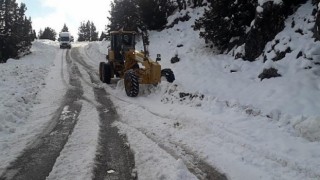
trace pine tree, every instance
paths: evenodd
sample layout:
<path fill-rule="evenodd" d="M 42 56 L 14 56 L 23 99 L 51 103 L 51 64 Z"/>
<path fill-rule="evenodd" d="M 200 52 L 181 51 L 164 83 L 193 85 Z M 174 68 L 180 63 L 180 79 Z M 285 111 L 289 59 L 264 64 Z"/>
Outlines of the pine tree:
<path fill-rule="evenodd" d="M 283 10 L 288 10 L 285 12 L 289 14 L 285 14 L 288 15 L 292 13 L 293 13 L 292 9 L 293 11 L 294 7 L 298 5 L 306 2 L 308 0 L 281 0 L 283 1 L 283 5 L 287 8 Z"/>
<path fill-rule="evenodd" d="M 285 26 L 285 20 L 288 16 L 294 12 L 295 7 L 301 2 L 306 1 L 306 0 L 301 1 L 299 0 L 294 0 L 290 1 L 286 0 L 281 4 L 275 3 L 272 1 L 267 1 L 262 5 L 263 11 L 258 12 L 254 20 L 254 24 L 248 33 L 245 43 L 245 48 L 244 46 L 245 52 L 244 59 L 249 61 L 253 61 L 263 53 L 266 44 L 274 38 Z"/>
<path fill-rule="evenodd" d="M 4 23 L 5 25 L 4 15 L 5 9 L 4 4 L 4 0 L 0 0 L 0 63 L 4 62 L 5 57 L 4 56 L 2 52 L 4 49 L 5 44 L 4 39 L 5 35 L 4 37 L 4 26 L 5 28 Z"/>
<path fill-rule="evenodd" d="M 193 0 L 193 3 L 194 7 L 197 7 L 202 5 L 203 0 Z"/>
<path fill-rule="evenodd" d="M 41 35 L 42 37 L 43 31 L 41 28 L 38 33 L 38 37 L 36 38 L 40 39 Z"/>
<path fill-rule="evenodd" d="M 186 9 L 186 0 L 176 0 L 176 1 L 178 5 L 178 7 L 180 11 L 184 9 Z"/>
<path fill-rule="evenodd" d="M 91 22 L 90 25 L 90 41 L 97 41 L 98 39 L 98 31 L 97 33 L 96 28 L 93 22 Z"/>
<path fill-rule="evenodd" d="M 171 3 L 170 1 L 166 0 L 138 0 L 137 3 L 139 12 L 139 16 L 141 20 L 148 30 L 162 30 L 167 23 L 167 20 L 168 16 L 172 13 L 175 7 Z"/>
<path fill-rule="evenodd" d="M 90 41 L 90 23 L 91 25 L 90 21 L 87 21 L 85 25 L 85 29 L 84 33 L 85 41 Z"/>
<path fill-rule="evenodd" d="M 40 36 L 40 39 L 46 39 L 54 41 L 56 40 L 56 36 L 57 34 L 54 29 L 50 28 L 51 27 L 46 27 L 43 32 Z"/>
<path fill-rule="evenodd" d="M 107 25 L 108 31 L 115 31 L 120 29 L 132 31 L 136 31 L 143 26 L 140 18 L 139 17 L 136 1 L 132 0 L 113 0 L 115 1 L 111 3 L 111 6 L 110 17 L 108 17 L 110 24 Z"/>
<path fill-rule="evenodd" d="M 19 7 L 15 0 L 0 0 L 0 61 L 5 63 L 8 58 L 18 58 L 23 55 L 30 52 L 31 42 L 33 40 L 32 33 L 31 18 L 25 18 L 26 5 L 22 2 Z"/>
<path fill-rule="evenodd" d="M 81 22 L 80 26 L 78 30 L 78 41 L 80 42 L 85 41 L 85 33 L 86 27 L 84 23 L 85 22 Z"/>
<path fill-rule="evenodd" d="M 18 56 L 18 53 L 16 45 L 18 43 L 17 41 L 17 37 L 12 34 L 15 30 L 15 21 L 17 17 L 17 12 L 18 6 L 15 0 L 5 0 L 4 3 L 4 10 L 3 14 L 4 20 L 4 25 L 3 32 L 0 34 L 4 37 L 0 38 L 3 40 L 2 50 L 2 61 L 6 61 L 9 58 Z"/>
<path fill-rule="evenodd" d="M 31 48 L 31 42 L 34 41 L 32 31 L 33 33 L 32 27 L 32 23 L 31 18 L 27 19 L 29 18 L 25 17 L 26 5 L 23 3 L 21 3 L 20 7 L 18 10 L 18 16 L 15 24 L 16 28 L 15 32 L 16 36 L 20 39 L 16 40 L 20 43 L 17 43 L 18 53 L 20 55 L 26 54 L 30 53 L 29 49 Z"/>
<path fill-rule="evenodd" d="M 62 32 L 69 32 L 68 28 L 65 23 L 61 31 Z"/>
<path fill-rule="evenodd" d="M 254 18 L 255 16 L 255 8 L 257 3 L 256 0 L 239 0 L 235 1 L 217 0 L 211 0 L 211 3 L 209 7 L 209 10 L 205 10 L 204 16 L 197 20 L 196 21 L 194 27 L 195 30 L 200 30 L 200 36 L 205 39 L 207 43 L 212 43 L 221 50 L 225 50 L 228 46 L 230 40 L 235 37 L 243 37 L 246 33 L 246 29 Z"/>
<path fill-rule="evenodd" d="M 99 40 L 100 41 L 106 40 L 108 37 L 106 33 L 102 32 L 101 33 Z"/>
<path fill-rule="evenodd" d="M 35 30 L 33 30 L 32 33 L 32 40 L 33 40 L 37 39 L 37 35 Z"/>
<path fill-rule="evenodd" d="M 85 23 L 86 22 L 81 22 L 80 26 L 78 30 L 78 40 L 79 42 L 84 41 L 97 41 L 98 39 L 98 31 L 97 33 L 96 28 L 93 22 L 88 21 Z"/>
<path fill-rule="evenodd" d="M 114 31 L 121 29 L 126 30 L 138 31 L 138 29 L 160 30 L 164 28 L 167 22 L 167 18 L 171 15 L 176 8 L 176 6 L 172 0 L 114 0 L 111 4 L 110 18 L 108 17 L 110 23 L 107 26 L 107 32 Z"/>
<path fill-rule="evenodd" d="M 307 2 L 305 0 L 283 0 L 280 4 L 273 1 L 266 1 L 262 6 L 263 11 L 257 12 L 255 17 L 253 26 L 250 29 L 247 34 L 244 47 L 245 53 L 243 59 L 250 61 L 253 61 L 263 53 L 266 44 L 270 41 L 275 38 L 275 37 L 285 26 L 285 19 L 295 11 L 299 4 Z M 286 53 L 285 51 L 282 53 Z"/>

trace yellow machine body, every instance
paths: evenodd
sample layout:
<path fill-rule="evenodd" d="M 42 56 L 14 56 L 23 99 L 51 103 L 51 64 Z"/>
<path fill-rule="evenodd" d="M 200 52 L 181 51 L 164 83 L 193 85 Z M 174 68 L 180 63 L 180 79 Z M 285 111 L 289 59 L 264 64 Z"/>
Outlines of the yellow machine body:
<path fill-rule="evenodd" d="M 108 51 L 108 54 L 107 58 L 109 62 L 113 67 L 113 71 L 111 76 L 117 75 L 121 78 L 123 78 L 126 71 L 133 69 L 135 73 L 139 78 L 139 84 L 158 84 L 161 80 L 161 66 L 158 62 L 153 60 L 146 55 L 143 51 L 141 52 L 135 50 L 135 46 L 134 37 L 136 33 L 133 31 L 113 31 L 109 34 L 111 34 L 111 47 Z M 125 43 L 123 42 L 126 38 L 130 42 Z"/>

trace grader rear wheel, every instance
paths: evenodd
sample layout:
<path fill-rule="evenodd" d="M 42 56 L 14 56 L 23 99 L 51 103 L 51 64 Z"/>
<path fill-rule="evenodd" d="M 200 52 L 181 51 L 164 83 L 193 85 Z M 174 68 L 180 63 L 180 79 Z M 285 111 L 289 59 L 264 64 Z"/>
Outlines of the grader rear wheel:
<path fill-rule="evenodd" d="M 103 70 L 105 62 L 100 62 L 99 67 L 99 77 L 102 82 L 103 80 Z"/>
<path fill-rule="evenodd" d="M 125 73 L 124 80 L 125 89 L 127 96 L 131 97 L 135 97 L 138 96 L 139 90 L 139 84 L 138 77 L 133 70 L 129 70 Z"/>
<path fill-rule="evenodd" d="M 105 63 L 104 65 L 103 72 L 104 70 L 103 77 L 103 82 L 108 83 L 106 84 L 110 84 L 111 82 L 111 74 L 112 74 L 111 72 L 112 68 L 111 70 L 111 65 L 109 63 Z"/>

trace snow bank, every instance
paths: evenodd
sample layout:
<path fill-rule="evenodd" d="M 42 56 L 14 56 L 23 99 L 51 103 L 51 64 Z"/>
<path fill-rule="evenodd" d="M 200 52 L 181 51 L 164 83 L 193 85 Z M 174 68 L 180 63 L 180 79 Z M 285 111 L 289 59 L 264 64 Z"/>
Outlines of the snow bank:
<path fill-rule="evenodd" d="M 47 77 L 49 70 L 52 66 L 57 54 L 58 47 L 56 42 L 48 41 L 35 41 L 31 49 L 32 53 L 18 60 L 9 59 L 7 63 L 0 65 L 0 122 L 0 175 L 5 167 L 9 165 L 12 160 L 17 156 L 30 140 L 39 129 L 43 123 L 42 119 L 39 117 L 47 117 L 51 112 L 47 111 L 40 105 L 41 101 L 39 97 L 41 90 L 47 86 L 48 81 Z M 34 114 L 35 108 L 40 108 L 36 110 L 37 114 L 37 118 L 31 117 Z"/>
<path fill-rule="evenodd" d="M 47 41 L 37 41 L 34 42 L 31 50 L 32 54 L 18 60 L 10 59 L 5 64 L 1 64 L 0 69 L 1 78 L 0 81 L 0 129 L 0 136 L 2 136 L 1 134 L 15 133 L 16 127 L 24 124 L 29 115 L 34 104 L 39 103 L 36 97 L 39 91 L 45 85 L 45 78 L 53 61 L 53 57 L 56 55 L 50 44 L 53 42 Z"/>

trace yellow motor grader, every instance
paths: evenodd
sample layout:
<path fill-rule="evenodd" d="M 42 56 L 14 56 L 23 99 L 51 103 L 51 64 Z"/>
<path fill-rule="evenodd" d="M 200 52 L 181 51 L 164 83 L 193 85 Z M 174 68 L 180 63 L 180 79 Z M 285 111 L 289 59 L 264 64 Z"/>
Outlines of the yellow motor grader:
<path fill-rule="evenodd" d="M 144 47 L 144 51 L 139 52 L 135 50 L 135 37 L 137 33 L 133 31 L 112 31 L 110 34 L 110 38 L 111 42 L 109 50 L 108 48 L 107 62 L 100 62 L 99 67 L 99 72 L 100 80 L 105 83 L 110 84 L 111 80 L 114 76 L 119 77 L 124 79 L 125 90 L 128 97 L 136 97 L 139 92 L 139 84 L 150 84 L 157 85 L 161 80 L 161 76 L 164 76 L 170 83 L 174 81 L 175 77 L 171 69 L 161 69 L 161 65 L 157 62 L 162 59 L 159 53 L 155 61 L 151 59 L 148 54 L 148 41 L 146 37 L 142 32 L 142 38 Z"/>

